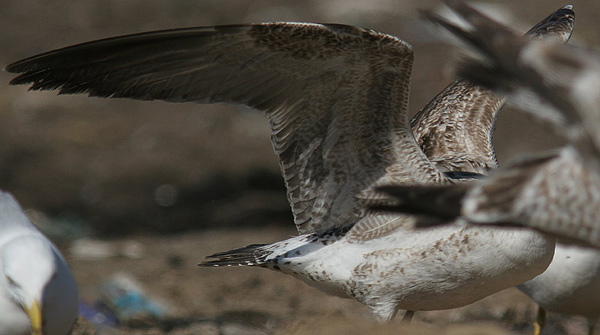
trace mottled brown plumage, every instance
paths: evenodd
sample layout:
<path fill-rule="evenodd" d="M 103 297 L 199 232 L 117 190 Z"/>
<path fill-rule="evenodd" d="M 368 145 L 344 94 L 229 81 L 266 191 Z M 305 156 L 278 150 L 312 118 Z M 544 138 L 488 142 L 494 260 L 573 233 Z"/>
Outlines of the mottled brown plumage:
<path fill-rule="evenodd" d="M 457 171 L 487 174 L 489 170 L 498 167 L 492 144 L 491 138 L 497 114 L 504 100 L 491 91 L 463 80 L 456 80 L 449 85 L 432 100 L 411 121 L 412 129 L 418 144 L 430 160 L 443 172 Z"/>
<path fill-rule="evenodd" d="M 447 86 L 418 113 L 411 119 L 411 125 L 416 141 L 427 156 L 441 171 L 448 172 L 457 171 L 484 174 L 497 167 L 497 162 L 492 143 L 492 135 L 499 110 L 504 102 L 504 98 L 488 88 L 473 84 L 465 79 L 458 79 Z M 537 39 L 555 40 L 561 42 L 567 42 L 571 35 L 574 23 L 574 13 L 571 8 L 563 7 L 550 15 L 530 29 L 525 36 Z"/>
<path fill-rule="evenodd" d="M 174 101 L 219 102 L 242 104 L 264 111 L 271 123 L 273 147 L 279 158 L 297 228 L 300 233 L 323 232 L 352 225 L 362 216 L 356 201 L 356 194 L 368 195 L 373 185 L 394 182 L 428 183 L 441 181 L 445 178 L 426 158 L 415 143 L 407 119 L 408 96 L 413 58 L 412 47 L 398 38 L 369 30 L 350 26 L 290 23 L 263 24 L 181 29 L 132 35 L 87 43 L 50 52 L 11 64 L 5 70 L 22 74 L 12 80 L 12 84 L 33 83 L 32 90 L 58 89 L 60 93 L 87 93 L 92 96 Z"/>

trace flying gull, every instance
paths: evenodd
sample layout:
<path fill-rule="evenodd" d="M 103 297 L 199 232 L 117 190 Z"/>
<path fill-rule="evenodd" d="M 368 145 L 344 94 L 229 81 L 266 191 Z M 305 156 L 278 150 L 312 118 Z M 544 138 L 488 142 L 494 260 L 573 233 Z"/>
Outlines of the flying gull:
<path fill-rule="evenodd" d="M 364 210 L 359 199 L 379 197 L 373 187 L 392 183 L 449 184 L 453 182 L 426 157 L 413 138 L 407 115 L 408 94 L 413 58 L 412 47 L 398 38 L 366 29 L 344 25 L 278 22 L 272 23 L 179 29 L 130 35 L 81 44 L 32 57 L 6 66 L 7 71 L 22 74 L 12 80 L 13 85 L 31 83 L 34 90 L 58 89 L 60 93 L 87 93 L 92 96 L 207 103 L 220 102 L 247 105 L 264 112 L 271 126 L 273 148 L 278 157 L 299 236 L 267 245 L 254 245 L 213 255 L 203 266 L 260 266 L 293 275 L 322 290 L 340 296 L 354 298 L 368 306 L 379 320 L 390 320 L 399 309 L 430 310 L 460 307 L 532 278 L 548 267 L 554 248 L 554 240 L 534 231 L 448 226 L 415 232 L 412 228 L 416 220 L 414 216 L 374 213 Z M 495 267 L 489 268 L 489 259 L 494 259 Z"/>
<path fill-rule="evenodd" d="M 424 195 L 444 194 L 445 198 L 439 198 L 440 206 L 429 208 L 432 214 L 450 217 L 461 215 L 473 222 L 484 223 L 510 222 L 530 226 L 543 231 L 600 248 L 600 226 L 595 221 L 600 215 L 590 204 L 597 200 L 599 171 L 596 167 L 599 158 L 597 128 L 600 123 L 592 121 L 597 117 L 598 105 L 591 102 L 598 100 L 599 92 L 594 92 L 596 86 L 590 86 L 589 82 L 600 78 L 600 62 L 598 56 L 575 47 L 550 41 L 523 39 L 501 25 L 482 16 L 470 18 L 477 30 L 463 30 L 444 21 L 457 34 L 477 46 L 484 57 L 481 62 L 474 59 L 462 63 L 462 73 L 472 81 L 507 92 L 526 111 L 551 127 L 556 133 L 569 141 L 568 145 L 552 152 L 526 156 L 516 159 L 494 173 L 491 177 L 472 186 L 457 186 L 450 189 L 403 186 L 389 187 L 385 190 L 404 200 L 394 205 L 417 211 L 426 210 L 427 204 L 419 204 L 418 199 Z M 537 107 L 526 99 L 534 96 L 545 105 Z M 463 197 L 462 207 L 450 208 L 458 196 Z"/>
<path fill-rule="evenodd" d="M 598 86 L 592 83 L 598 80 L 600 58 L 572 47 L 555 47 L 550 43 L 531 43 L 527 41 L 519 41 L 505 31 L 496 30 L 496 43 L 501 44 L 483 50 L 487 61 L 483 67 L 476 62 L 464 68 L 465 74 L 471 73 L 475 80 L 481 79 L 511 96 L 515 102 L 538 118 L 549 117 L 543 113 L 551 112 L 550 124 L 556 132 L 570 141 L 571 145 L 579 149 L 573 160 L 558 164 L 554 174 L 544 177 L 555 179 L 554 184 L 558 182 L 561 193 L 549 192 L 545 195 L 560 195 L 569 189 L 558 209 L 563 211 L 561 217 L 573 215 L 571 224 L 585 220 L 586 226 L 568 228 L 573 231 L 583 228 L 583 234 L 587 234 L 590 225 L 599 223 L 592 213 L 586 217 L 598 199 L 597 193 L 600 187 L 595 178 L 589 183 L 590 177 L 568 176 L 562 181 L 559 169 L 571 170 L 575 166 L 591 175 L 590 166 L 597 168 L 598 128 Z M 552 264 L 543 274 L 518 287 L 540 305 L 536 325 L 536 334 L 540 334 L 545 323 L 546 310 L 561 313 L 581 315 L 588 319 L 588 334 L 592 334 L 600 314 L 600 251 L 558 242 Z M 551 109 L 541 107 L 530 101 L 532 95 Z M 491 39 L 471 40 L 481 46 Z M 581 156 L 587 157 L 588 165 L 582 162 Z M 578 197 L 579 201 L 568 200 Z M 539 207 L 539 200 L 534 204 Z M 546 191 L 553 189 L 546 187 Z"/>

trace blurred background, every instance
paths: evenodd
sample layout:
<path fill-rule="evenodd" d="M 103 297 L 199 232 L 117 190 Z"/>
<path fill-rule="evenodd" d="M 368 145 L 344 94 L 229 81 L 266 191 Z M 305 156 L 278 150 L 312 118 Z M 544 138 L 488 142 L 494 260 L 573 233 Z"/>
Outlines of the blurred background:
<path fill-rule="evenodd" d="M 57 96 L 55 92 L 27 92 L 27 87 L 6 85 L 13 75 L 1 72 L 0 81 L 5 83 L 0 92 L 0 189 L 12 192 L 32 217 L 63 249 L 70 258 L 86 299 L 96 300 L 98 284 L 115 271 L 124 270 L 172 305 L 178 305 L 175 315 L 214 315 L 216 311 L 231 312 L 232 298 L 222 292 L 243 292 L 243 299 L 236 296 L 235 303 L 248 304 L 243 310 L 259 310 L 270 316 L 309 311 L 315 315 L 322 307 L 330 312 L 368 314 L 358 303 L 327 297 L 286 276 L 255 269 L 208 270 L 194 267 L 207 254 L 250 243 L 269 242 L 295 234 L 282 180 L 270 143 L 270 131 L 263 115 L 245 108 L 219 105 L 176 104 L 70 96 Z M 33 0 L 0 0 L 0 64 L 4 65 L 49 50 L 100 38 L 152 30 L 211 25 L 273 21 L 304 21 L 358 25 L 398 36 L 414 46 L 415 54 L 410 107 L 412 116 L 453 79 L 449 67 L 454 51 L 437 32 L 419 19 L 417 9 L 439 9 L 441 2 L 428 0 L 327 0 L 170 0 L 37 1 Z M 560 144 L 558 140 L 515 111 L 505 108 L 501 113 L 494 139 L 500 164 L 520 153 L 545 149 Z M 510 1 L 476 3 L 494 12 L 523 32 L 547 15 L 567 3 L 553 0 Z M 600 1 L 573 1 L 577 15 L 572 43 L 594 47 L 598 45 L 600 31 L 595 24 L 600 12 Z M 515 292 L 520 307 L 509 311 L 477 312 L 480 318 L 496 320 L 524 311 L 520 318 L 524 330 L 532 319 L 532 305 Z M 276 300 L 284 300 L 286 305 L 256 306 L 251 305 L 265 300 L 265 289 Z M 312 294 L 318 299 L 307 303 L 302 294 Z M 458 313 L 453 319 L 470 318 Z"/>

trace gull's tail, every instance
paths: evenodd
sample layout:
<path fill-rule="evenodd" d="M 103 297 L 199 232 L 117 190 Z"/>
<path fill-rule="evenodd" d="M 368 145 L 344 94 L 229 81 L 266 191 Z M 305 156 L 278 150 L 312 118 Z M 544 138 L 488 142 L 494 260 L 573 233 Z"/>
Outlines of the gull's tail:
<path fill-rule="evenodd" d="M 206 258 L 213 259 L 197 264 L 200 266 L 210 267 L 229 266 L 258 266 L 267 267 L 269 262 L 267 259 L 269 255 L 273 254 L 273 249 L 268 247 L 271 245 L 265 244 L 253 244 L 245 247 L 235 249 L 206 256 Z"/>

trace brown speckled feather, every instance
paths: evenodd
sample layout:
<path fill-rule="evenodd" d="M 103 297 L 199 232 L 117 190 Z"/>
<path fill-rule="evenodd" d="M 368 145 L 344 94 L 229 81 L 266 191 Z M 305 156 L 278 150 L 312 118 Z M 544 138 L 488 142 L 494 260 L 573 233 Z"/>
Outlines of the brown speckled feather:
<path fill-rule="evenodd" d="M 498 167 L 492 143 L 492 134 L 498 111 L 505 100 L 489 89 L 471 83 L 465 80 L 456 80 L 449 85 L 425 106 L 411 121 L 411 126 L 418 144 L 430 160 L 442 171 L 463 171 L 486 174 L 489 170 Z M 567 42 L 571 35 L 574 24 L 574 12 L 569 8 L 563 7 L 548 16 L 529 30 L 525 35 L 535 38 L 549 39 L 563 42 Z"/>
<path fill-rule="evenodd" d="M 12 80 L 12 84 L 32 83 L 31 90 L 58 89 L 60 93 L 88 93 L 92 96 L 174 101 L 219 102 L 244 104 L 265 112 L 272 126 L 272 141 L 288 191 L 288 197 L 299 233 L 323 232 L 355 223 L 363 214 L 356 202 L 357 193 L 368 197 L 371 186 L 391 182 L 429 183 L 442 181 L 444 177 L 426 158 L 416 144 L 408 126 L 407 107 L 413 57 L 412 47 L 398 38 L 365 29 L 348 26 L 292 23 L 261 24 L 181 29 L 138 34 L 86 43 L 42 54 L 8 65 L 6 71 L 22 74 Z"/>
<path fill-rule="evenodd" d="M 551 129 L 558 135 L 563 137 L 580 152 L 582 158 L 595 169 L 600 170 L 600 134 L 598 126 L 600 122 L 600 92 L 597 88 L 600 84 L 600 56 L 578 47 L 553 43 L 552 41 L 529 41 L 518 37 L 506 30 L 492 30 L 483 26 L 468 35 L 468 41 L 486 60 L 468 59 L 460 65 L 459 72 L 473 81 L 505 93 L 511 97 L 510 101 Z"/>
<path fill-rule="evenodd" d="M 492 145 L 491 137 L 497 113 L 504 100 L 488 90 L 463 80 L 457 80 L 449 85 L 425 106 L 410 122 L 417 142 L 423 151 L 439 169 L 445 172 L 454 171 L 463 171 L 484 174 L 497 166 L 497 162 Z"/>
<path fill-rule="evenodd" d="M 498 167 L 492 144 L 492 134 L 497 113 L 503 102 L 502 98 L 488 89 L 460 79 L 450 84 L 428 103 L 410 122 L 416 141 L 427 157 L 443 172 L 469 172 L 486 175 L 490 170 Z M 525 35 L 537 38 L 555 39 L 566 43 L 571 34 L 574 23 L 574 13 L 571 9 L 561 8 L 545 18 L 528 31 Z M 410 226 L 415 223 L 413 217 L 386 221 L 377 217 L 369 217 L 357 224 L 349 233 L 356 239 L 365 240 L 382 237 L 402 226 Z M 384 208 L 398 205 L 392 200 L 379 198 L 364 198 L 364 204 L 369 204 L 372 208 L 379 207 Z M 442 207 L 442 205 L 425 199 L 418 200 L 430 207 Z"/>
<path fill-rule="evenodd" d="M 427 17 L 432 21 L 444 27 L 470 46 L 482 58 L 476 59 L 467 58 L 458 65 L 459 75 L 477 84 L 506 93 L 511 94 L 511 101 L 522 101 L 523 97 L 532 97 L 537 94 L 539 101 L 529 102 L 527 110 L 537 119 L 556 129 L 558 134 L 569 138 L 567 128 L 577 122 L 578 117 L 574 112 L 573 101 L 564 98 L 569 90 L 575 73 L 573 59 L 564 58 L 562 66 L 558 61 L 563 50 L 573 48 L 552 41 L 538 40 L 533 41 L 516 35 L 511 29 L 471 11 L 463 10 L 462 14 L 471 27 L 464 29 L 434 15 Z M 568 5 L 561 9 L 567 21 L 573 21 L 572 6 Z M 549 109 L 544 108 L 537 103 L 552 107 Z M 565 33 L 549 35 L 569 36 Z"/>

